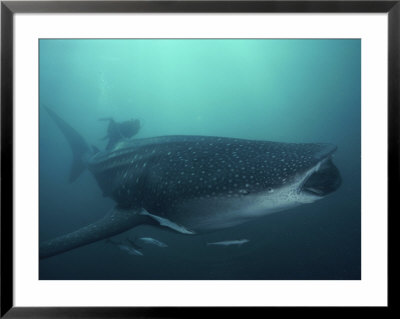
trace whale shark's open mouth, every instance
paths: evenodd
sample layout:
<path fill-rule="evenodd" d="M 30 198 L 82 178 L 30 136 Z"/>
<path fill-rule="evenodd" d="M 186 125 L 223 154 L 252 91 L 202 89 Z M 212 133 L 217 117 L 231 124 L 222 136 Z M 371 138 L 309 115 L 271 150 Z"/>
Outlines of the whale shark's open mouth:
<path fill-rule="evenodd" d="M 341 177 L 339 171 L 332 161 L 332 157 L 329 157 L 319 163 L 319 165 L 315 171 L 308 177 L 301 187 L 301 191 L 312 195 L 321 196 L 319 197 L 325 196 L 333 192 L 338 189 L 341 183 Z"/>

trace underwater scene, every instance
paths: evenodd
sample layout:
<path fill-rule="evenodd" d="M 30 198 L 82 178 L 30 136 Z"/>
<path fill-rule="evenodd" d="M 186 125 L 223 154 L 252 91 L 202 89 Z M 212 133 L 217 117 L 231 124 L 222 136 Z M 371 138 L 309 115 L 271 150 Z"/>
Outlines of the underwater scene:
<path fill-rule="evenodd" d="M 361 280 L 361 39 L 40 39 L 39 47 L 39 280 Z"/>

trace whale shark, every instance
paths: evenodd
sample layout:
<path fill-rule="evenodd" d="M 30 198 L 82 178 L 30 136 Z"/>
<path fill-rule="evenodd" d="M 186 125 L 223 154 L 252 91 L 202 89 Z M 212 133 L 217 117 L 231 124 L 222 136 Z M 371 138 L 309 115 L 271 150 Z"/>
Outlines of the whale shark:
<path fill-rule="evenodd" d="M 47 113 L 64 135 L 72 150 L 73 156 L 70 177 L 70 181 L 75 181 L 86 168 L 92 173 L 104 196 L 110 197 L 115 203 L 115 207 L 99 220 L 77 230 L 39 244 L 39 258 L 44 259 L 122 233 L 140 225 L 150 225 L 167 229 L 173 232 L 188 235 L 197 235 L 239 225 L 273 213 L 312 203 L 323 198 L 337 190 L 341 183 L 341 175 L 332 158 L 338 146 L 327 143 L 291 143 L 212 136 L 177 135 L 142 138 L 121 136 L 117 141 L 114 134 L 112 143 L 101 151 L 95 147 L 90 147 L 82 136 L 50 108 L 43 106 Z"/>

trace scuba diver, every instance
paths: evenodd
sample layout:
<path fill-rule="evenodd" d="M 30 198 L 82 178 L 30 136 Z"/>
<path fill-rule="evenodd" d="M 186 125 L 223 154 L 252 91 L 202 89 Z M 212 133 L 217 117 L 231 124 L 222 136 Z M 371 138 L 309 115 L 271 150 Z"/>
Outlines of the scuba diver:
<path fill-rule="evenodd" d="M 102 140 L 108 139 L 108 143 L 106 147 L 106 150 L 110 149 L 115 146 L 116 143 L 122 140 L 129 139 L 136 135 L 139 131 L 141 126 L 140 125 L 140 119 L 131 119 L 127 121 L 121 122 L 117 122 L 113 120 L 115 119 L 109 118 L 101 118 L 100 121 L 109 121 L 109 123 L 107 131 L 107 135 Z"/>

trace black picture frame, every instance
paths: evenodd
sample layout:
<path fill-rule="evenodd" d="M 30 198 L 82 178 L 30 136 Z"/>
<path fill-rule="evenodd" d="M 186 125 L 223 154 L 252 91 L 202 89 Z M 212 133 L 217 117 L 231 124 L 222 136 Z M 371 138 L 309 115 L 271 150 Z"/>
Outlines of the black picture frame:
<path fill-rule="evenodd" d="M 254 12 L 287 13 L 291 12 L 336 13 L 388 13 L 388 112 L 388 126 L 389 132 L 388 147 L 388 182 L 388 219 L 393 215 L 397 203 L 399 184 L 399 146 L 400 142 L 398 122 L 399 118 L 400 86 L 400 0 L 392 1 L 320 1 L 296 1 L 259 1 L 1 1 L 1 301 L 1 317 L 12 318 L 140 318 L 152 317 L 157 318 L 195 317 L 208 315 L 219 316 L 227 315 L 228 311 L 234 311 L 234 315 L 253 316 L 249 311 L 258 311 L 265 315 L 275 307 L 226 308 L 158 307 L 151 308 L 141 307 L 15 307 L 13 300 L 13 108 L 13 21 L 15 13 L 83 13 L 152 12 L 188 13 L 193 12 Z M 300 316 L 311 308 L 303 307 L 280 308 L 280 310 Z M 389 288 L 388 307 L 379 308 L 378 311 L 387 311 L 393 308 L 392 295 Z M 361 308 L 345 308 L 350 314 Z M 390 247 L 390 237 L 394 232 L 389 230 L 389 249 Z M 388 222 L 389 227 L 395 224 Z"/>

